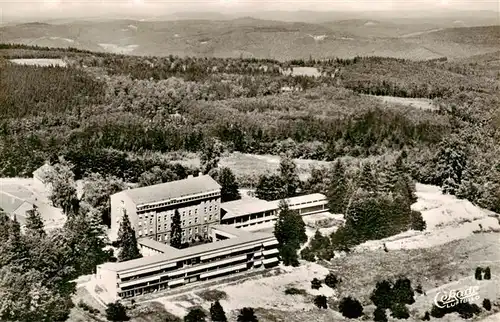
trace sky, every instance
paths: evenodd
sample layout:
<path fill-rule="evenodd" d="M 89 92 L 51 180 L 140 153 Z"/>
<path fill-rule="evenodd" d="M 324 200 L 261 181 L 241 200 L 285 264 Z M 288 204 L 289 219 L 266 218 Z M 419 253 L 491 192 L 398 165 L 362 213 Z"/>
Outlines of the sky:
<path fill-rule="evenodd" d="M 213 11 L 225 13 L 230 12 L 244 12 L 278 10 L 348 11 L 400 11 L 467 10 L 490 10 L 499 11 L 500 0 L 308 0 L 304 1 L 296 0 L 174 0 L 28 0 L 0 0 L 0 15 L 5 16 L 37 16 L 44 17 L 81 16 L 106 16 L 112 14 L 126 15 L 131 13 L 138 14 L 153 15 L 174 13 L 181 11 Z"/>

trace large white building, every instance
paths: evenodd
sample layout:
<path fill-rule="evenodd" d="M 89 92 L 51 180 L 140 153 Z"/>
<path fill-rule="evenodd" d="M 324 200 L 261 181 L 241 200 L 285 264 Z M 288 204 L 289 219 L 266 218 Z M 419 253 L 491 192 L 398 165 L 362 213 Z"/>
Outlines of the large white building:
<path fill-rule="evenodd" d="M 253 198 L 249 198 L 226 202 L 221 204 L 221 224 L 230 225 L 239 228 L 254 226 L 254 225 L 276 221 L 279 211 L 279 206 L 280 200 L 269 201 Z M 327 207 L 328 201 L 326 196 L 319 193 L 306 195 L 289 198 L 285 200 L 291 210 L 296 210 L 302 216 L 311 215 L 328 211 Z"/>
<path fill-rule="evenodd" d="M 181 217 L 182 237 L 182 242 L 188 242 L 198 237 L 207 237 L 209 233 L 209 226 L 220 223 L 220 196 L 221 186 L 207 174 L 181 180 L 133 189 L 124 190 L 111 196 L 111 223 L 110 240 L 116 240 L 123 213 L 126 212 L 138 238 L 147 238 L 169 244 L 171 225 L 171 219 L 175 210 L 179 211 Z"/>
<path fill-rule="evenodd" d="M 97 266 L 96 282 L 106 293 L 111 301 L 139 296 L 145 294 L 164 290 L 168 290 L 194 282 L 208 280 L 250 270 L 264 269 L 276 266 L 279 262 L 277 246 L 278 242 L 272 233 L 252 233 L 229 226 L 218 225 L 210 228 L 210 232 L 213 242 L 183 249 L 177 249 L 152 240 L 143 240 L 139 242 L 141 249 L 146 256 L 138 259 L 116 263 L 107 263 Z"/>

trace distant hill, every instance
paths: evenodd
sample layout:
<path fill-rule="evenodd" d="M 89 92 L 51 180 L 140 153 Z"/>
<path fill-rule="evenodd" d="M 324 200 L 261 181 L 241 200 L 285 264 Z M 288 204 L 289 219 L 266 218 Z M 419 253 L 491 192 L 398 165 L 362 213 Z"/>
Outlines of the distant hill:
<path fill-rule="evenodd" d="M 420 23 L 396 23 L 373 19 L 351 19 L 322 23 L 290 22 L 243 17 L 229 20 L 204 20 L 200 19 L 161 21 L 141 21 L 128 19 L 101 21 L 80 21 L 69 23 L 50 24 L 44 23 L 29 23 L 0 27 L 3 42 L 55 47 L 72 47 L 80 49 L 138 55 L 164 55 L 223 57 L 241 57 L 272 58 L 282 60 L 298 58 L 322 58 L 364 56 L 383 56 L 412 59 L 429 59 L 442 57 L 459 58 L 500 50 L 500 26 L 456 28 L 441 28 L 439 24 Z"/>

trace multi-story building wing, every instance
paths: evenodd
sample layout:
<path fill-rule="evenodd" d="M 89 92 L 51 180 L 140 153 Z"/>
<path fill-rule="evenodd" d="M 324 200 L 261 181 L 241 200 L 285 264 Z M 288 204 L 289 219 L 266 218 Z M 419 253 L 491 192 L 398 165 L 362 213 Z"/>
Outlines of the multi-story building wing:
<path fill-rule="evenodd" d="M 231 225 L 237 228 L 243 228 L 270 222 L 275 222 L 279 213 L 279 206 L 280 200 L 269 201 L 254 198 L 250 199 L 243 199 L 227 202 L 221 204 L 221 224 Z M 305 216 L 328 211 L 327 205 L 328 203 L 326 196 L 319 193 L 315 193 L 286 199 L 289 209 L 297 211 L 300 216 Z"/>
<path fill-rule="evenodd" d="M 111 224 L 110 239 L 116 240 L 120 224 L 124 213 L 126 212 L 138 238 L 147 238 L 169 244 L 171 221 L 174 211 L 178 210 L 181 218 L 182 236 L 182 241 L 187 242 L 198 236 L 207 237 L 211 225 L 218 224 L 220 220 L 220 196 L 221 186 L 207 174 L 182 180 L 122 191 L 111 196 Z"/>
<path fill-rule="evenodd" d="M 279 265 L 278 242 L 272 233 L 252 233 L 229 226 L 220 225 L 211 227 L 210 231 L 213 242 L 183 249 L 176 249 L 159 242 L 149 240 L 141 245 L 141 251 L 149 250 L 146 257 L 118 263 L 107 263 L 97 266 L 96 283 L 105 290 L 110 300 L 133 297 L 153 292 L 172 289 L 190 283 L 218 278 L 249 270 L 270 268 Z"/>

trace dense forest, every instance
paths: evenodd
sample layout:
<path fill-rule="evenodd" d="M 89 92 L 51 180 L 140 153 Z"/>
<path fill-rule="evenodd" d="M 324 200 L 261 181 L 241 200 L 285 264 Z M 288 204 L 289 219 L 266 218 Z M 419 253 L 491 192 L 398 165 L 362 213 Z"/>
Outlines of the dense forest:
<path fill-rule="evenodd" d="M 200 152 L 208 140 L 217 139 L 227 151 L 264 154 L 288 153 L 292 157 L 332 161 L 341 156 L 364 157 L 387 154 L 404 149 L 408 152 L 407 162 L 413 178 L 421 182 L 444 186 L 445 190 L 497 211 L 500 207 L 500 167 L 498 162 L 500 129 L 498 66 L 493 64 L 494 56 L 450 62 L 446 60 L 416 61 L 375 57 L 358 57 L 351 59 L 276 61 L 271 60 L 176 57 L 139 57 L 86 52 L 73 49 L 53 49 L 4 44 L 0 48 L 0 132 L 0 176 L 27 176 L 46 160 L 56 160 L 60 155 L 73 164 L 77 179 L 94 172 L 116 176 L 129 182 L 138 182 L 144 171 L 157 167 L 170 170 L 179 178 L 198 171 L 168 161 L 159 154 L 175 151 Z M 399 104 L 386 104 L 374 97 L 365 94 L 421 98 L 432 98 L 435 109 L 425 110 Z M 68 67 L 39 67 L 15 65 L 8 58 L 62 58 L 68 63 Z M 321 72 L 319 77 L 286 75 L 281 71 L 294 66 L 314 66 Z"/>

